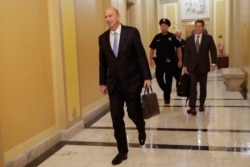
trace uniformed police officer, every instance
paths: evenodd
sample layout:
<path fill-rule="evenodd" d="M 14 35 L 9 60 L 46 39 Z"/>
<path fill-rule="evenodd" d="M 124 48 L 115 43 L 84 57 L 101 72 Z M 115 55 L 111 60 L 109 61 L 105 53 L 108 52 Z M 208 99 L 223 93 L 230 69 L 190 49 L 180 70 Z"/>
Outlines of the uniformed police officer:
<path fill-rule="evenodd" d="M 178 68 L 182 68 L 182 54 L 180 42 L 177 40 L 175 34 L 172 33 L 168 31 L 168 30 L 171 25 L 171 23 L 168 19 L 164 18 L 159 21 L 161 32 L 161 33 L 156 34 L 151 43 L 149 47 L 150 47 L 150 51 L 149 56 L 150 66 L 153 68 L 155 64 L 156 67 L 155 72 L 156 79 L 160 88 L 162 89 L 164 93 L 163 95 L 165 104 L 170 104 L 170 96 L 172 87 L 172 83 L 173 77 L 178 70 Z M 155 52 L 156 49 L 156 54 Z"/>

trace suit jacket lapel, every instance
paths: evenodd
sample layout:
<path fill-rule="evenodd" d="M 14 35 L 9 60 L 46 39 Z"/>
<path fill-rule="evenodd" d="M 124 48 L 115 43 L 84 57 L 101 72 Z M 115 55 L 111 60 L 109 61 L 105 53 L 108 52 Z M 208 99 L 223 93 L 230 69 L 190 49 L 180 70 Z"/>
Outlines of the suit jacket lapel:
<path fill-rule="evenodd" d="M 106 42 L 109 47 L 111 51 L 112 49 L 112 48 L 110 44 L 110 37 L 109 33 L 110 35 L 110 30 L 106 32 L 108 33 L 105 34 L 105 44 Z"/>
<path fill-rule="evenodd" d="M 123 53 L 121 52 L 123 48 L 125 45 L 126 38 L 127 36 L 127 32 L 123 25 L 122 24 L 121 31 L 120 38 L 118 51 L 118 57 L 121 55 L 119 53 Z"/>
<path fill-rule="evenodd" d="M 192 48 L 194 48 L 197 54 L 198 54 L 196 50 L 195 37 L 195 35 L 193 35 L 192 42 L 193 40 L 192 44 Z"/>
<path fill-rule="evenodd" d="M 206 34 L 205 36 L 203 33 L 202 38 L 200 42 L 199 53 L 204 45 L 206 38 Z"/>
<path fill-rule="evenodd" d="M 110 43 L 110 30 L 106 32 L 108 33 L 105 34 L 105 42 L 107 45 L 107 47 L 111 55 L 112 54 L 115 58 L 115 55 L 112 49 L 112 47 Z"/>

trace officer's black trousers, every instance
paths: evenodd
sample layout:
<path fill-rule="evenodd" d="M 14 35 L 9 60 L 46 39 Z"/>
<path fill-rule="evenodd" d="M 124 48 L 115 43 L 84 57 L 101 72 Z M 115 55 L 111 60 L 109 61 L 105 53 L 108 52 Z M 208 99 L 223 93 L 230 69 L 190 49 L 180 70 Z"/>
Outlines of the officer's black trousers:
<path fill-rule="evenodd" d="M 180 71 L 182 71 L 177 67 L 177 63 L 172 62 L 174 63 L 172 63 L 164 63 L 156 65 L 156 72 L 155 70 L 156 79 L 160 88 L 161 88 L 164 93 L 163 96 L 164 100 L 170 100 L 170 96 L 172 87 L 172 80 L 174 76 L 178 81 L 181 73 Z"/>

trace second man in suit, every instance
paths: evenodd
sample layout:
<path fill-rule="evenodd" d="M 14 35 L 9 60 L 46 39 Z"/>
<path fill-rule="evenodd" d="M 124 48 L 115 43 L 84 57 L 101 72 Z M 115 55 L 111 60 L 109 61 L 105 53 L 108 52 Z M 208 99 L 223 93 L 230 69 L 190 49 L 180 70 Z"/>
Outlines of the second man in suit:
<path fill-rule="evenodd" d="M 200 84 L 200 90 L 199 103 L 200 101 L 199 110 L 201 112 L 205 110 L 204 106 L 205 102 L 207 93 L 207 76 L 209 71 L 215 71 L 217 62 L 217 52 L 215 43 L 211 35 L 209 35 L 205 33 L 203 33 L 204 25 L 204 21 L 202 20 L 196 20 L 194 25 L 195 33 L 194 35 L 189 36 L 186 40 L 184 57 L 183 72 L 185 73 L 189 73 L 190 75 L 191 82 L 190 93 L 190 98 L 189 103 L 190 109 L 186 111 L 189 114 L 196 115 L 196 111 L 197 89 L 197 82 L 201 83 Z M 209 54 L 211 57 L 211 61 L 210 63 L 210 59 Z"/>

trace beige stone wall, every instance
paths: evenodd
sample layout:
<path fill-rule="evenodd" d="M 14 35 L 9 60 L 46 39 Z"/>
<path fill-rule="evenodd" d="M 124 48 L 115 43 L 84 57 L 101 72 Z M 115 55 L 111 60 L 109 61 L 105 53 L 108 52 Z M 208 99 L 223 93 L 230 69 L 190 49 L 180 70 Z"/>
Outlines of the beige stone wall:
<path fill-rule="evenodd" d="M 1 93 L 0 98 L 1 110 L 1 144 L 2 148 L 0 152 L 6 163 L 41 142 L 60 132 L 69 128 L 82 120 L 82 111 L 86 108 L 90 109 L 97 106 L 103 98 L 99 91 L 98 78 L 98 57 L 97 40 L 98 34 L 102 33 L 106 28 L 104 25 L 104 8 L 109 5 L 109 1 L 85 1 L 77 8 L 75 4 L 81 2 L 76 0 L 56 0 L 50 1 L 38 0 L 12 1 L 2 0 L 0 4 L 1 20 L 0 34 L 1 34 L 0 48 L 1 62 L 0 60 L 1 78 Z M 77 34 L 76 20 L 77 11 L 84 11 L 82 19 L 82 30 L 83 34 Z"/>
<path fill-rule="evenodd" d="M 250 29 L 249 31 L 250 24 L 249 22 L 250 18 L 250 14 L 249 10 L 247 10 L 250 6 L 250 1 L 241 0 L 237 1 L 235 0 L 231 0 L 230 3 L 230 12 L 231 10 L 230 17 L 230 31 L 229 48 L 230 46 L 229 53 L 229 62 L 231 67 L 237 67 L 242 69 L 246 73 L 248 89 L 250 88 L 250 48 L 249 50 L 250 42 Z"/>
<path fill-rule="evenodd" d="M 17 151 L 10 151 L 17 146 L 28 140 L 39 133 L 55 125 L 56 123 L 55 105 L 54 98 L 51 60 L 48 9 L 47 1 L 37 0 L 29 0 L 21 1 L 15 0 L 11 1 L 5 0 L 1 0 L 0 5 L 1 16 L 0 25 L 1 23 L 0 30 L 1 37 L 0 44 L 0 78 L 1 86 L 0 103 L 2 131 L 2 146 L 7 160 L 25 150 L 20 146 Z M 32 142 L 25 146 L 36 144 Z"/>
<path fill-rule="evenodd" d="M 85 115 L 85 112 L 89 112 L 84 109 L 93 103 L 97 103 L 98 99 L 106 98 L 100 93 L 99 84 L 99 76 L 98 78 L 99 70 L 99 59 L 98 40 L 98 36 L 102 33 L 107 29 L 104 18 L 104 12 L 105 8 L 110 5 L 103 3 L 106 1 L 101 1 L 97 0 L 89 1 L 75 0 L 76 29 L 77 49 L 78 59 L 79 81 L 80 93 L 81 109 Z"/>

